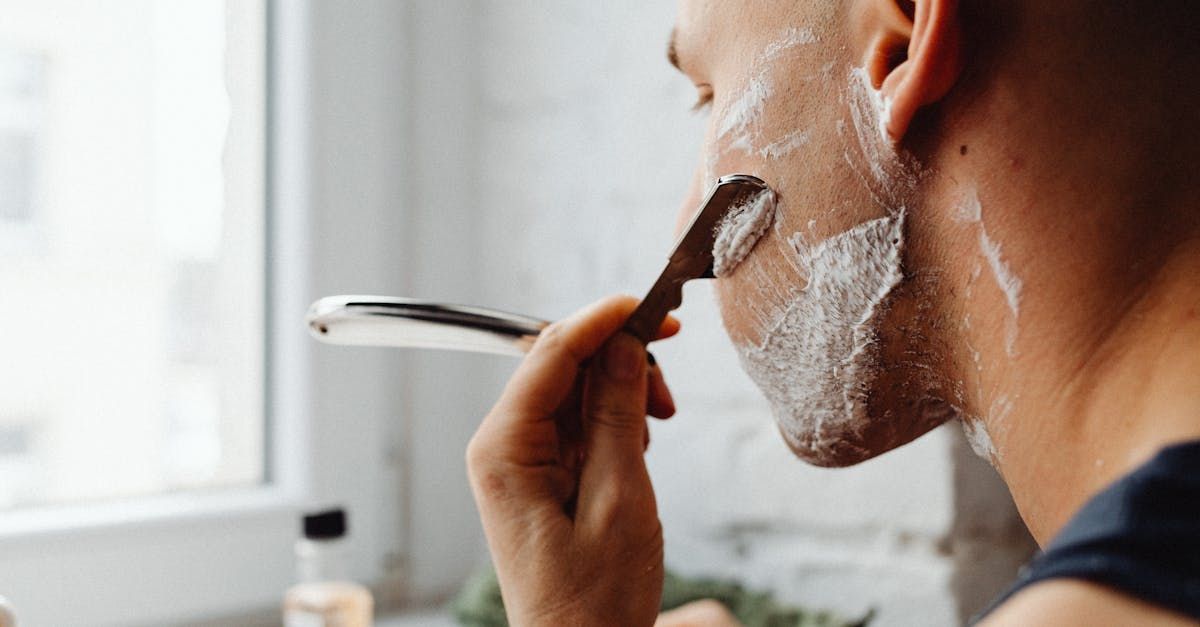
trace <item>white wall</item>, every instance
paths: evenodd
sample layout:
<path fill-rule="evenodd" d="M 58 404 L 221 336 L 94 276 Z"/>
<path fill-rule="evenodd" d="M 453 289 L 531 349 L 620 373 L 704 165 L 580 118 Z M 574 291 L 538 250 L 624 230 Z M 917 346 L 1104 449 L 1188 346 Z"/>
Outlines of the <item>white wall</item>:
<path fill-rule="evenodd" d="M 674 214 L 697 157 L 703 119 L 688 113 L 694 90 L 666 64 L 664 46 L 674 18 L 673 2 L 458 2 L 409 4 L 410 83 L 408 153 L 411 209 L 418 220 L 405 239 L 421 260 L 408 268 L 414 295 L 466 300 L 553 319 L 612 291 L 639 294 L 652 283 L 666 256 Z M 911 446 L 850 470 L 813 469 L 792 458 L 775 431 L 767 407 L 740 369 L 721 329 L 708 286 L 688 288 L 682 336 L 656 349 L 681 411 L 671 422 L 655 425 L 649 457 L 665 527 L 668 566 L 682 572 L 733 577 L 776 590 L 782 598 L 857 615 L 877 607 L 880 624 L 953 625 L 985 601 L 1007 578 L 1027 545 L 1003 488 L 991 470 L 965 451 L 957 426 L 938 430 Z M 462 447 L 512 364 L 487 358 L 419 355 L 412 360 L 442 384 L 411 391 L 412 488 L 409 573 L 412 594 L 425 597 L 450 590 L 482 546 L 462 471 Z"/>
<path fill-rule="evenodd" d="M 478 3 L 465 0 L 408 3 L 407 28 L 397 36 L 406 43 L 408 87 L 406 134 L 406 199 L 413 217 L 398 244 L 408 249 L 408 264 L 400 270 L 406 279 L 407 295 L 457 302 L 485 303 L 478 267 L 488 259 L 479 246 L 480 214 L 488 210 L 477 183 L 481 162 L 478 148 L 479 50 L 475 28 Z M 453 591 L 481 560 L 484 545 L 466 477 L 464 455 L 467 441 L 498 392 L 498 377 L 489 367 L 510 365 L 510 360 L 474 355 L 420 351 L 406 355 L 412 376 L 405 383 L 405 414 L 408 418 L 400 443 L 406 474 L 407 510 L 406 596 L 421 598 L 441 597 Z"/>

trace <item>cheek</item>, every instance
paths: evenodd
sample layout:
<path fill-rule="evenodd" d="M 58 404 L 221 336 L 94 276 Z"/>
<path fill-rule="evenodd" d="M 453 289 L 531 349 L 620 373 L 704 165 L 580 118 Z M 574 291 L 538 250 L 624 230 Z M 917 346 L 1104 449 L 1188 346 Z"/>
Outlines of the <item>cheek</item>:
<path fill-rule="evenodd" d="M 759 310 L 768 320 L 748 320 L 752 332 L 760 329 L 758 341 L 743 341 L 737 345 L 743 366 L 769 400 L 778 425 L 795 452 L 815 463 L 834 466 L 870 455 L 868 414 L 870 393 L 875 376 L 881 370 L 874 329 L 886 299 L 902 279 L 900 256 L 903 245 L 903 215 L 876 219 L 817 243 L 797 242 L 794 247 L 795 272 L 806 275 L 805 285 L 772 283 L 764 295 L 755 275 L 747 277 L 751 283 L 731 286 L 726 292 L 737 299 L 739 292 L 757 295 L 733 304 L 737 317 L 744 317 L 762 302 L 787 303 L 786 308 L 767 307 Z M 761 265 L 771 264 L 770 250 L 766 250 Z"/>
<path fill-rule="evenodd" d="M 742 173 L 759 176 L 777 191 L 779 204 L 776 221 L 746 259 L 726 277 L 716 280 L 715 289 L 724 325 L 741 357 L 743 366 L 764 393 L 789 444 L 806 459 L 828 465 L 854 462 L 914 437 L 899 433 L 897 422 L 869 421 L 869 400 L 879 384 L 878 374 L 887 368 L 876 337 L 885 305 L 903 278 L 901 259 L 907 192 L 907 163 L 876 146 L 879 134 L 870 132 L 871 110 L 862 111 L 847 67 L 835 71 L 831 62 L 809 78 L 793 68 L 764 75 L 776 81 L 765 99 L 756 105 L 753 79 L 722 99 L 713 113 L 699 178 L 706 186 L 725 174 Z M 885 409 L 890 413 L 899 403 L 889 403 Z"/>
<path fill-rule="evenodd" d="M 818 49 L 799 46 L 776 66 L 741 77 L 738 88 L 719 93 L 710 120 L 700 168 L 703 189 L 722 176 L 737 173 L 756 175 L 769 183 L 780 198 L 776 222 L 734 273 L 717 281 L 716 290 L 726 330 L 737 345 L 758 345 L 808 284 L 808 277 L 798 260 L 797 247 L 806 248 L 881 215 L 853 167 L 846 163 L 847 113 L 844 96 L 836 86 L 834 66 L 817 58 Z"/>
<path fill-rule="evenodd" d="M 724 326 L 731 340 L 738 345 L 758 345 L 769 331 L 779 323 L 789 305 L 806 285 L 807 277 L 795 262 L 795 252 L 789 231 L 783 227 L 781 220 L 788 210 L 786 202 L 780 202 L 774 223 L 754 247 L 752 253 L 727 276 L 716 280 L 715 289 Z"/>

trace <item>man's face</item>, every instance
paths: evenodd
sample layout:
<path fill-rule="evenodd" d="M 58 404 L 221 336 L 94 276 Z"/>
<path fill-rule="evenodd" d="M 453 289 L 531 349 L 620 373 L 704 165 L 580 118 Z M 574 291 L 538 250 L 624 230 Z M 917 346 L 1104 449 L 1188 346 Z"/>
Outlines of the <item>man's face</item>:
<path fill-rule="evenodd" d="M 911 440 L 953 415 L 948 387 L 930 363 L 936 361 L 917 316 L 921 306 L 907 277 L 905 222 L 913 205 L 919 168 L 896 152 L 880 128 L 887 109 L 851 52 L 853 37 L 837 2 L 681 0 L 672 57 L 711 107 L 701 160 L 678 220 L 684 225 L 708 188 L 723 174 L 751 173 L 767 181 L 779 194 L 775 221 L 747 259 L 716 285 L 723 321 L 746 369 L 770 402 L 782 435 L 798 456 L 818 465 L 846 465 L 861 461 Z"/>

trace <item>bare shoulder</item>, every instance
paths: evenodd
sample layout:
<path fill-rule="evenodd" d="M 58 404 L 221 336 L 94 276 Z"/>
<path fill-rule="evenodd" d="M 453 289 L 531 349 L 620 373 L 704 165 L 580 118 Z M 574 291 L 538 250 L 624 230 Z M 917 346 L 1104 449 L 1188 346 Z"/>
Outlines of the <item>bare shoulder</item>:
<path fill-rule="evenodd" d="M 1014 596 L 980 623 L 981 627 L 994 627 L 1052 625 L 1056 626 L 1085 625 L 1151 625 L 1167 627 L 1198 626 L 1200 622 L 1108 588 L 1080 580 L 1061 579 L 1048 581 L 1031 586 Z"/>

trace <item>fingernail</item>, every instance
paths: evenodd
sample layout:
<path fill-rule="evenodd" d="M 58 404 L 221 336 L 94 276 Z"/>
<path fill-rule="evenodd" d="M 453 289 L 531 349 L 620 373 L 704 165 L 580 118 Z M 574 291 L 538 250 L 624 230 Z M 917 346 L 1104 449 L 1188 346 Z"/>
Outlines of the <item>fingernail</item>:
<path fill-rule="evenodd" d="M 618 380 L 630 381 L 642 376 L 647 362 L 644 348 L 636 338 L 624 333 L 620 333 L 609 340 L 605 355 L 604 366 L 609 376 Z"/>

